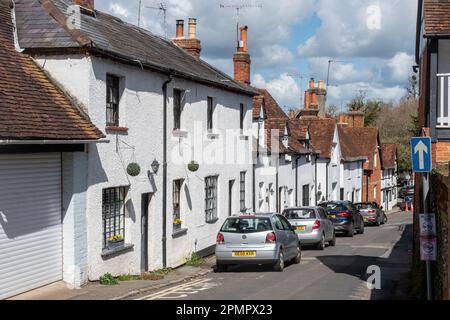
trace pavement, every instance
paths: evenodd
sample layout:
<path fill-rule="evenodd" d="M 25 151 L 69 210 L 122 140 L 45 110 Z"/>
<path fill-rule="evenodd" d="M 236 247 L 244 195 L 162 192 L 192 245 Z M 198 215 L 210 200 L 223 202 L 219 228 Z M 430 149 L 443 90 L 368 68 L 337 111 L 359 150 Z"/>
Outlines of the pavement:
<path fill-rule="evenodd" d="M 378 227 L 366 227 L 364 235 L 357 235 L 353 238 L 338 237 L 336 247 L 329 247 L 322 251 L 306 248 L 302 249 L 302 262 L 298 265 L 288 265 L 282 273 L 274 272 L 269 268 L 262 266 L 253 266 L 234 267 L 224 273 L 214 273 L 215 256 L 208 257 L 203 265 L 197 267 L 185 266 L 175 269 L 160 280 L 146 280 L 124 281 L 116 285 L 106 286 L 94 281 L 80 288 L 72 288 L 63 282 L 59 282 L 10 298 L 12 300 L 108 300 L 131 299 L 145 300 L 162 299 L 234 300 L 297 299 L 360 299 L 364 300 L 375 299 L 403 299 L 407 297 L 412 239 L 412 214 L 392 212 L 388 214 L 388 224 Z M 367 286 L 368 266 L 378 266 L 381 273 L 381 289 L 370 290 Z"/>
<path fill-rule="evenodd" d="M 213 272 L 213 268 L 215 263 L 215 258 L 212 256 L 205 259 L 205 263 L 198 267 L 190 266 L 184 266 L 175 269 L 166 275 L 160 280 L 143 280 L 121 281 L 116 285 L 102 285 L 98 282 L 91 282 L 80 288 L 74 288 L 63 282 L 58 282 L 24 293 L 13 297 L 8 300 L 115 300 L 131 298 L 137 295 L 175 285 L 190 281 L 198 277 L 201 277 Z"/>

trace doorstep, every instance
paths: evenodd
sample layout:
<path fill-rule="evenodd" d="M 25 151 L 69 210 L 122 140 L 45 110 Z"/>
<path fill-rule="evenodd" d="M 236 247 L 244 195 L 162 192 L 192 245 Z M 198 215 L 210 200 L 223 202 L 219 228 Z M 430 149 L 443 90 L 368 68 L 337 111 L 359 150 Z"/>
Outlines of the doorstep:
<path fill-rule="evenodd" d="M 205 263 L 198 267 L 188 266 L 185 265 L 175 269 L 160 280 L 144 280 L 122 281 L 117 285 L 102 285 L 98 282 L 91 282 L 77 289 L 73 288 L 61 281 L 12 297 L 11 300 L 109 300 L 132 299 L 133 296 L 166 287 L 206 275 L 212 272 L 215 262 L 215 256 L 210 256 L 205 259 Z"/>

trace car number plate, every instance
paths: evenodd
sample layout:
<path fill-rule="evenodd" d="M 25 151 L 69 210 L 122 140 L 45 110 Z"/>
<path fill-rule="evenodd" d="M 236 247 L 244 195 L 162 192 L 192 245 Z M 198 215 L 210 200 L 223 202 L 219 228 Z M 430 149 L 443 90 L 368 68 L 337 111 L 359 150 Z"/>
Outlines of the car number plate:
<path fill-rule="evenodd" d="M 329 218 L 335 219 L 336 217 L 336 215 L 329 215 Z"/>
<path fill-rule="evenodd" d="M 296 229 L 300 231 L 305 231 L 306 227 L 304 226 L 297 226 Z"/>
<path fill-rule="evenodd" d="M 363 222 L 368 222 L 370 220 L 367 218 L 362 219 L 365 221 Z"/>
<path fill-rule="evenodd" d="M 256 251 L 233 251 L 232 254 L 233 257 L 256 257 Z"/>

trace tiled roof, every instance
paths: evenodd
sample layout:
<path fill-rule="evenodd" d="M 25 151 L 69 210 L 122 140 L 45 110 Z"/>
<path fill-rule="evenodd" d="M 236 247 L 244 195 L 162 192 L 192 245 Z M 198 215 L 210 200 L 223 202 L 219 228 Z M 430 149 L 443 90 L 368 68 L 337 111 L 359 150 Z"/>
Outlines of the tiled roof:
<path fill-rule="evenodd" d="M 34 62 L 28 55 L 15 51 L 12 18 L 9 0 L 0 0 L 0 139 L 23 140 L 47 139 L 52 140 L 94 140 L 102 138 L 103 134 L 87 119 L 83 115 L 46 75 Z"/>
<path fill-rule="evenodd" d="M 88 50 L 96 54 L 108 55 L 109 57 L 162 72 L 214 86 L 252 96 L 256 94 L 251 88 L 235 81 L 230 77 L 202 60 L 194 57 L 170 41 L 155 35 L 148 31 L 137 27 L 108 14 L 95 10 L 95 17 L 87 14 L 81 14 L 81 29 L 70 29 L 67 25 L 67 7 L 73 3 L 69 0 L 16 0 L 16 11 L 19 40 L 21 47 L 31 51 L 47 50 L 60 51 L 67 48 Z"/>
<path fill-rule="evenodd" d="M 450 1 L 440 0 L 424 0 L 424 10 L 423 14 L 425 26 L 424 27 L 424 35 L 428 36 L 439 35 L 450 35 Z"/>
<path fill-rule="evenodd" d="M 353 130 L 343 130 L 343 128 L 339 128 L 339 135 L 341 151 L 342 156 L 345 162 L 346 161 L 368 160 L 367 156 L 363 156 L 361 149 L 356 142 L 357 139 L 354 139 Z"/>
<path fill-rule="evenodd" d="M 309 131 L 312 145 L 315 150 L 319 152 L 321 158 L 331 158 L 332 148 L 333 144 L 333 140 L 336 127 L 336 120 L 331 118 L 310 118 L 304 117 L 299 119 L 294 122 L 298 125 L 305 126 L 309 127 Z"/>
<path fill-rule="evenodd" d="M 253 118 L 256 119 L 260 117 L 261 106 L 264 106 L 265 116 L 269 119 L 288 119 L 288 117 L 268 91 L 266 89 L 252 88 L 261 94 L 260 95 L 253 97 Z"/>
<path fill-rule="evenodd" d="M 267 147 L 269 151 L 272 151 L 271 140 L 272 130 L 277 130 L 280 138 L 279 145 L 279 153 L 295 153 L 300 154 L 311 153 L 312 149 L 306 149 L 300 140 L 305 140 L 308 132 L 308 127 L 303 125 L 297 126 L 293 123 L 271 95 L 266 89 L 253 88 L 261 94 L 253 98 L 253 118 L 256 119 L 260 116 L 261 106 L 264 106 L 265 116 L 265 124 Z M 281 139 L 285 131 L 287 125 L 288 137 L 288 148 L 285 148 Z"/>
<path fill-rule="evenodd" d="M 382 147 L 381 151 L 383 168 L 386 169 L 395 169 L 396 167 L 396 161 L 397 149 L 395 144 L 383 144 Z"/>
<path fill-rule="evenodd" d="M 266 132 L 266 136 L 267 146 L 269 151 L 274 151 L 271 144 L 271 136 L 274 131 L 272 130 L 278 130 L 279 140 L 279 153 L 286 153 L 307 154 L 311 153 L 311 150 L 306 149 L 300 140 L 304 140 L 304 137 L 298 136 L 296 132 L 293 128 L 293 124 L 287 119 L 267 119 L 265 123 Z M 286 131 L 286 127 L 287 125 L 288 141 L 288 145 L 287 149 L 283 144 L 281 139 Z"/>
<path fill-rule="evenodd" d="M 367 127 L 351 127 L 347 128 L 340 128 L 339 133 L 345 141 L 344 144 L 344 150 L 341 143 L 341 152 L 348 154 L 367 157 L 368 161 L 364 167 L 368 170 L 372 170 L 373 167 L 374 155 L 379 145 L 379 133 L 377 128 Z"/>

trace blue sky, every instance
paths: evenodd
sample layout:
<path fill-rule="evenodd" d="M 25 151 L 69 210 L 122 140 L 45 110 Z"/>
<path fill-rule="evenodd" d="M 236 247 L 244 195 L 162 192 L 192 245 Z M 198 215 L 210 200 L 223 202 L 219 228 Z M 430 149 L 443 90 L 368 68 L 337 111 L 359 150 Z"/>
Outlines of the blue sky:
<path fill-rule="evenodd" d="M 369 97 L 388 101 L 400 99 L 405 93 L 405 88 L 414 63 L 415 29 L 417 0 L 246 0 L 165 0 L 167 8 L 167 34 L 169 38 L 175 36 L 175 19 L 187 19 L 192 16 L 198 19 L 198 37 L 202 42 L 202 58 L 232 76 L 232 56 L 235 50 L 236 26 L 235 10 L 228 8 L 220 8 L 220 4 L 230 5 L 241 4 L 259 4 L 262 8 L 242 9 L 240 17 L 241 24 L 249 26 L 249 49 L 252 59 L 252 85 L 267 88 L 282 106 L 288 108 L 300 108 L 302 96 L 309 77 L 326 80 L 329 59 L 341 61 L 332 64 L 328 100 L 328 104 L 343 106 L 361 90 Z M 108 12 L 131 23 L 137 24 L 138 0 L 96 0 L 97 9 Z M 163 17 L 160 11 L 146 8 L 159 6 L 160 0 L 142 0 L 142 27 L 160 35 L 164 35 Z M 299 75 L 305 76 L 301 84 Z"/>

